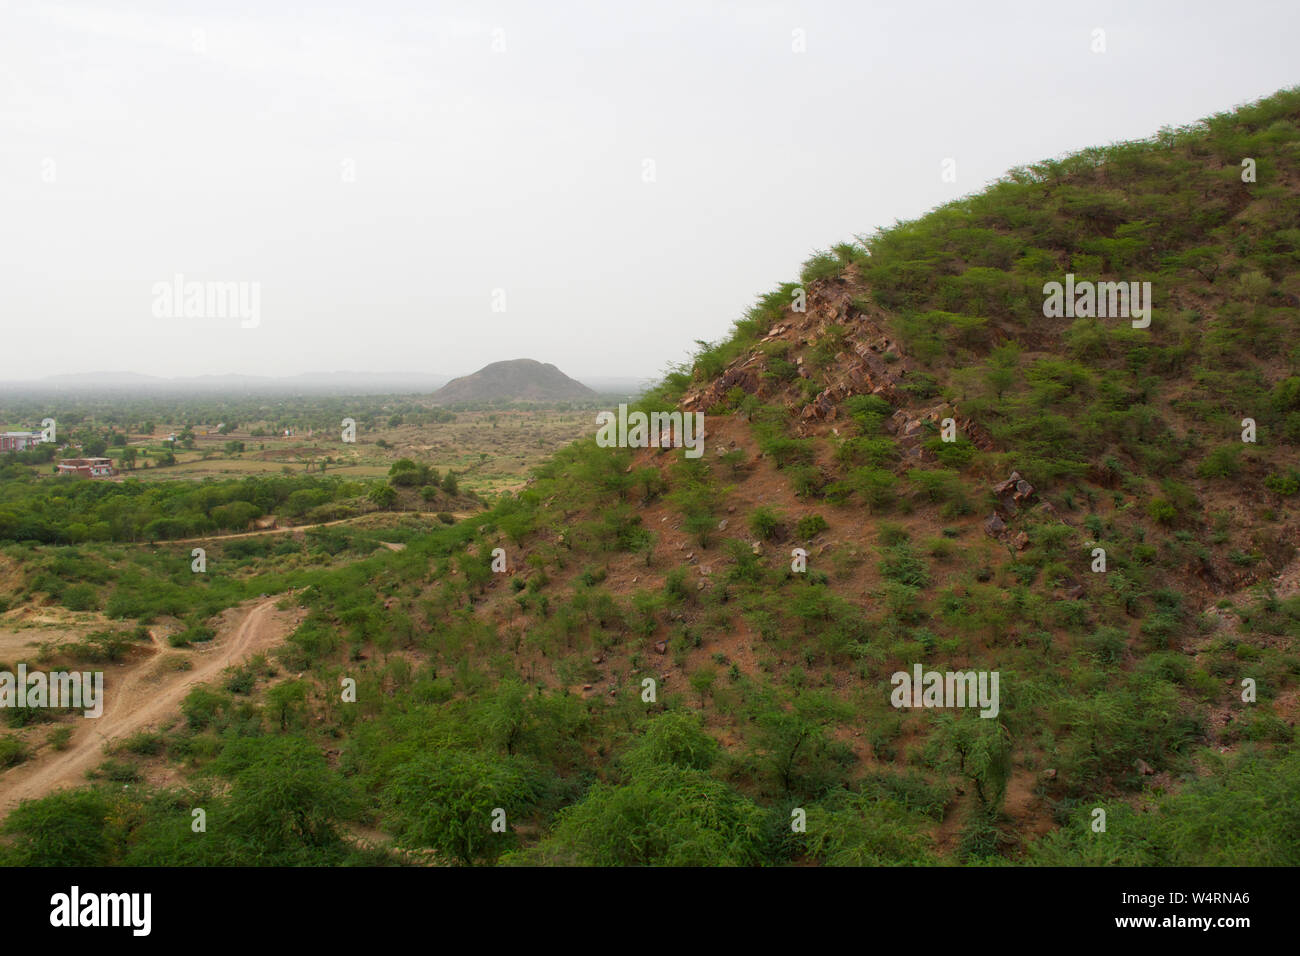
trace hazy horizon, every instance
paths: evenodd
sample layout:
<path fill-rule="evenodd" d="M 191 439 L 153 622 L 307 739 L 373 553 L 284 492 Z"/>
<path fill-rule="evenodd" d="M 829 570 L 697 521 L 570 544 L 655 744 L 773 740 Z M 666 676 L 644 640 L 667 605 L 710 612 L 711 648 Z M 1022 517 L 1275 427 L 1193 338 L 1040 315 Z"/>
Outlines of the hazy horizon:
<path fill-rule="evenodd" d="M 61 373 L 126 371 L 155 376 L 323 374 L 332 369 L 455 377 L 501 359 L 527 355 L 578 379 L 651 378 L 688 355 L 696 339 L 718 340 L 759 294 L 790 278 L 810 253 L 978 190 L 1010 168 L 1104 142 L 1148 136 L 1295 84 L 1293 4 L 1087 3 L 1056 10 L 1027 3 L 965 9 L 953 4 L 664 4 L 640 10 L 576 4 L 553 10 L 512 3 L 433 14 L 410 2 L 380 2 L 357 10 L 331 3 L 304 14 L 269 12 L 248 2 L 88 6 L 13 2 L 0 15 L 0 322 L 33 361 L 11 364 L 0 378 L 12 384 Z M 159 317 L 156 286 L 184 280 L 257 286 L 259 319 Z M 941 180 L 941 163 L 955 159 L 956 182 Z M 1093 52 L 1096 29 L 1105 30 L 1105 52 Z"/>
<path fill-rule="evenodd" d="M 114 393 L 134 391 L 153 394 L 176 394 L 207 393 L 227 388 L 236 388 L 249 393 L 277 394 L 297 390 L 313 394 L 394 394 L 433 393 L 449 383 L 481 372 L 481 368 L 446 374 L 440 370 L 400 372 L 357 369 L 339 369 L 281 375 L 255 375 L 235 372 L 181 376 L 157 376 L 125 370 L 98 370 L 76 373 L 57 373 L 37 379 L 11 380 L 0 378 L 0 393 L 15 395 L 53 392 L 79 394 L 95 390 Z M 652 384 L 657 378 L 645 377 L 595 375 L 579 382 L 599 393 L 610 394 L 639 390 Z"/>

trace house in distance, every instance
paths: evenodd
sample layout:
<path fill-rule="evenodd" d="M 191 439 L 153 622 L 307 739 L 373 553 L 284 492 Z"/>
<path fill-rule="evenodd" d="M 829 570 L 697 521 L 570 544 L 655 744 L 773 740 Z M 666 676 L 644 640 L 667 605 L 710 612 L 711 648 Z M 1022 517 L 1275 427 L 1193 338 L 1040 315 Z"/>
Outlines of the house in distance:
<path fill-rule="evenodd" d="M 93 458 L 74 458 L 61 460 L 57 466 L 57 472 L 61 475 L 73 475 L 90 478 L 111 477 L 116 473 L 110 458 L 95 457 Z"/>
<path fill-rule="evenodd" d="M 0 434 L 0 452 L 17 451 L 25 451 L 35 447 L 42 442 L 42 432 L 8 431 Z"/>

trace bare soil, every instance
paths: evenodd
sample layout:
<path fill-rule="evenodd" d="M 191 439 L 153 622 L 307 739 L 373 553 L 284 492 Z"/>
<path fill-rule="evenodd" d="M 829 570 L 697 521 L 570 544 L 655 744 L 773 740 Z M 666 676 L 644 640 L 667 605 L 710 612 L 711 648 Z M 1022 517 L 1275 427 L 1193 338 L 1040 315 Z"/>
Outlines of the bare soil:
<path fill-rule="evenodd" d="M 139 661 L 105 668 L 104 709 L 100 718 L 76 718 L 69 748 L 61 752 L 42 746 L 29 759 L 0 775 L 0 817 L 6 814 L 21 801 L 38 798 L 65 787 L 76 786 L 103 760 L 105 748 L 125 737 L 152 726 L 170 726 L 177 718 L 179 704 L 194 687 L 212 680 L 224 670 L 276 645 L 299 623 L 302 611 L 276 609 L 280 595 L 227 612 L 215 638 L 204 646 L 183 651 L 169 649 L 155 637 L 153 654 Z M 175 665 L 181 656 L 193 662 L 189 670 L 177 670 Z"/>

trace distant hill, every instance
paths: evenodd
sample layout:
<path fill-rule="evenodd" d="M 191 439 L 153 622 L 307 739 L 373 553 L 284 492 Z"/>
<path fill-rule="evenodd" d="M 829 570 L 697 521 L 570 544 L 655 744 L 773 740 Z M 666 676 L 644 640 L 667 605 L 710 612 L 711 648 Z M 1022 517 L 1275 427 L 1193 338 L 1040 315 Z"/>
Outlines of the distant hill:
<path fill-rule="evenodd" d="M 442 404 L 509 401 L 533 401 L 542 402 L 592 399 L 596 397 L 596 392 L 566 375 L 554 365 L 530 359 L 517 359 L 492 363 L 474 373 L 454 379 L 433 394 L 433 401 Z"/>

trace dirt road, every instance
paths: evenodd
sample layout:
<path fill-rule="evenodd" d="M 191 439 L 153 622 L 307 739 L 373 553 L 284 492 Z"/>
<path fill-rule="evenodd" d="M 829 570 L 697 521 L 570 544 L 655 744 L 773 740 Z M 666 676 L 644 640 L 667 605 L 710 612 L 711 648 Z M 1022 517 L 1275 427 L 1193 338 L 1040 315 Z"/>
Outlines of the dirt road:
<path fill-rule="evenodd" d="M 180 539 L 162 539 L 152 542 L 141 541 L 136 543 L 156 546 L 169 545 L 178 545 L 202 542 L 214 542 L 266 535 L 272 535 L 306 531 L 314 529 L 383 518 L 415 516 L 427 518 L 436 518 L 436 512 L 375 512 L 352 517 L 314 524 L 280 527 L 247 532 L 225 534 L 215 533 L 210 535 Z M 471 517 L 473 513 L 454 513 L 453 517 L 459 520 Z"/>
<path fill-rule="evenodd" d="M 275 645 L 288 634 L 298 619 L 297 611 L 278 611 L 275 606 L 282 596 L 276 596 L 235 611 L 210 643 L 185 651 L 172 651 L 155 638 L 155 653 L 142 661 L 122 667 L 105 669 L 104 710 L 101 718 L 77 718 L 70 724 L 74 729 L 69 749 L 60 752 L 44 746 L 34 756 L 0 775 L 0 818 L 23 800 L 43 796 L 54 790 L 86 783 L 86 773 L 103 761 L 105 745 L 155 724 L 171 722 L 177 716 L 180 703 L 193 687 L 219 677 L 223 670 Z M 182 655 L 193 662 L 192 670 L 179 671 L 166 663 Z"/>

